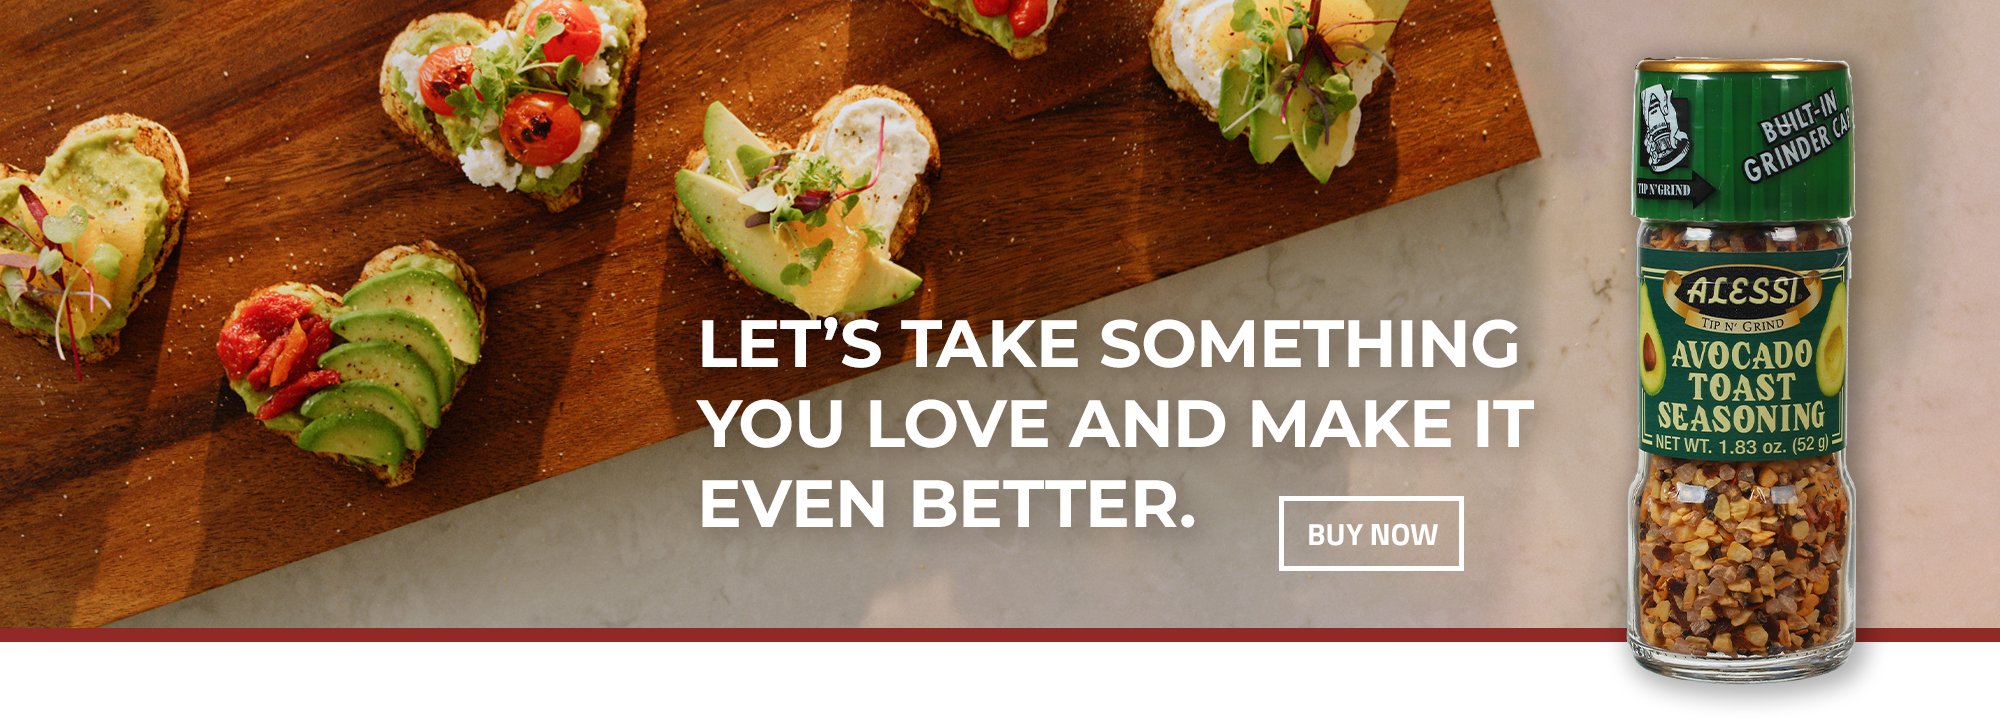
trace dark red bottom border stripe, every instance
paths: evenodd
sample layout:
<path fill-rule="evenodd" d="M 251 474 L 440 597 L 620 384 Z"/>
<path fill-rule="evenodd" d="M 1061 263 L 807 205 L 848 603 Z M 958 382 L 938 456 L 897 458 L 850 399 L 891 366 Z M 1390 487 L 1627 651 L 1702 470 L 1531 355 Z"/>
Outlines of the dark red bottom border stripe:
<path fill-rule="evenodd" d="M 1033 628 L 1008 629 L 724 628 L 702 629 L 662 628 L 601 629 L 581 628 L 193 628 L 102 629 L 0 629 L 0 641 L 31 642 L 687 642 L 1617 642 L 1626 639 L 1623 628 Z M 1861 641 L 1894 642 L 2000 642 L 2000 628 L 1860 628 L 1858 636 Z"/>

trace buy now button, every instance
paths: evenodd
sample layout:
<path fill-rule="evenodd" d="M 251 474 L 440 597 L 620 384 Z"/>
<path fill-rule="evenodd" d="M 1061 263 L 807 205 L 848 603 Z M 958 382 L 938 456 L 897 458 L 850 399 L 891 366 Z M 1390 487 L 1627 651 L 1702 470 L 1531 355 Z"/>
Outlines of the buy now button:
<path fill-rule="evenodd" d="M 1279 501 L 1279 570 L 1284 571 L 1464 571 L 1464 498 L 1460 496 L 1280 496 Z"/>

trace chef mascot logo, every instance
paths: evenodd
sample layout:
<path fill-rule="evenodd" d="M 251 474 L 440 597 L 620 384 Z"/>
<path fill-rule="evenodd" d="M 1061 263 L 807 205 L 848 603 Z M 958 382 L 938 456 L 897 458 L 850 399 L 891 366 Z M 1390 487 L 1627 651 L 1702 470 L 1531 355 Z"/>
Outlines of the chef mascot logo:
<path fill-rule="evenodd" d="M 1659 83 L 1642 90 L 1643 147 L 1648 168 L 1655 173 L 1662 173 L 1681 165 L 1687 158 L 1691 150 L 1691 138 L 1683 128 L 1688 118 L 1688 105 L 1686 99 L 1678 99 Z"/>

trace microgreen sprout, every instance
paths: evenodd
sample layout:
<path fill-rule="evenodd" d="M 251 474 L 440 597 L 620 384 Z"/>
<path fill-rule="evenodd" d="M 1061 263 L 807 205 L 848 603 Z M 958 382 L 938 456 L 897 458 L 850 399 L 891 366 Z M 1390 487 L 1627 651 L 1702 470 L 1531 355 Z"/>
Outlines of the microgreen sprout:
<path fill-rule="evenodd" d="M 808 227 L 823 226 L 827 221 L 827 210 L 835 203 L 840 204 L 842 217 L 851 212 L 858 203 L 860 194 L 872 188 L 878 180 L 886 151 L 886 117 L 879 122 L 876 156 L 871 169 L 855 179 L 847 179 L 845 171 L 823 153 L 814 153 L 814 144 L 809 143 L 806 150 L 787 150 L 771 154 L 768 165 L 753 178 L 754 187 L 742 197 L 760 211 L 744 220 L 745 227 L 797 221 Z"/>
<path fill-rule="evenodd" d="M 758 211 L 745 218 L 744 226 L 751 228 L 799 221 L 805 229 L 817 228 L 828 223 L 828 209 L 838 204 L 843 218 L 858 205 L 861 193 L 873 188 L 880 177 L 886 151 L 886 116 L 878 122 L 877 149 L 872 167 L 855 179 L 848 179 L 844 170 L 823 152 L 816 152 L 818 138 L 809 140 L 804 149 L 789 149 L 776 152 L 767 157 L 745 155 L 739 150 L 739 162 L 747 169 L 762 167 L 749 181 L 753 187 L 738 199 Z M 827 237 L 816 244 L 800 248 L 797 261 L 788 264 L 780 271 L 780 281 L 787 286 L 809 286 L 813 275 L 833 248 L 833 238 Z M 887 241 L 871 226 L 861 225 L 871 247 L 884 247 Z M 777 234 L 788 236 L 796 234 L 790 227 L 775 227 Z"/>
<path fill-rule="evenodd" d="M 1345 27 L 1399 23 L 1396 19 L 1347 21 L 1320 29 L 1321 1 L 1294 2 L 1287 6 L 1260 9 L 1257 0 L 1234 0 L 1231 28 L 1255 41 L 1254 47 L 1241 51 L 1233 64 L 1250 78 L 1249 108 L 1223 128 L 1237 128 L 1258 111 L 1275 111 L 1281 121 L 1290 124 L 1293 100 L 1302 93 L 1306 99 L 1306 137 L 1324 142 L 1332 138 L 1334 120 L 1357 105 L 1359 100 L 1347 71 L 1351 62 L 1340 59 L 1338 49 L 1353 48 L 1380 62 L 1394 75 L 1386 57 L 1368 45 L 1348 39 L 1330 41 L 1326 35 Z"/>
<path fill-rule="evenodd" d="M 455 149 L 471 146 L 481 132 L 481 119 L 498 119 L 510 100 L 521 93 L 542 92 L 564 95 L 579 114 L 590 115 L 596 103 L 579 82 L 583 63 L 572 55 L 559 62 L 547 61 L 544 45 L 563 31 L 563 25 L 550 12 L 536 14 L 531 32 L 513 37 L 521 39 L 490 48 L 475 45 L 472 78 L 445 97 L 457 118 L 467 120 L 465 125 L 445 125 Z"/>
<path fill-rule="evenodd" d="M 114 280 L 122 266 L 122 252 L 110 245 L 97 245 L 88 268 L 72 255 L 70 249 L 86 233 L 91 218 L 81 205 L 72 205 L 64 215 L 51 215 L 41 198 L 31 187 L 24 185 L 18 188 L 20 199 L 41 234 L 31 235 L 4 217 L 0 217 L 0 228 L 27 242 L 36 252 L 9 251 L 0 254 L 0 282 L 4 287 L 10 303 L 17 303 L 25 296 L 44 302 L 53 308 L 53 340 L 59 359 L 71 361 L 76 378 L 81 381 L 81 355 L 73 299 L 83 299 L 93 313 L 100 304 L 109 310 L 111 301 L 97 292 L 93 273 Z M 73 270 L 81 273 L 83 289 L 77 289 Z M 37 278 L 48 281 L 48 287 L 35 284 Z"/>

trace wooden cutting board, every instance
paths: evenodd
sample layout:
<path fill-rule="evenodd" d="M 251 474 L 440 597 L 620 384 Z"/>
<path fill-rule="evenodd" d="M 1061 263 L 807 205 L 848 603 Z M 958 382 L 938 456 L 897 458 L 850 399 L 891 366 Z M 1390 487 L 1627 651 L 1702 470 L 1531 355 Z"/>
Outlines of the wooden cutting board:
<path fill-rule="evenodd" d="M 1396 80 L 1367 100 L 1358 156 L 1322 188 L 1290 157 L 1265 169 L 1161 84 L 1146 55 L 1152 0 L 1076 0 L 1052 31 L 1053 51 L 1026 63 L 924 17 L 903 0 L 655 0 L 634 98 L 587 177 L 583 204 L 559 215 L 522 196 L 476 187 L 403 140 L 377 105 L 375 77 L 389 40 L 413 17 L 452 9 L 499 17 L 508 1 L 325 3 L 312 0 L 102 0 L 1 3 L 0 159 L 34 169 L 71 125 L 110 112 L 133 112 L 161 121 L 180 135 L 193 167 L 193 209 L 183 247 L 125 333 L 124 351 L 75 380 L 51 352 L 24 338 L 0 337 L 0 626 L 101 624 L 699 428 L 698 399 L 790 398 L 855 375 L 825 349 L 811 370 L 701 370 L 700 320 L 797 315 L 696 261 L 672 229 L 673 171 L 699 133 L 704 105 L 721 98 L 753 125 L 791 138 L 825 97 L 852 83 L 883 83 L 905 90 L 927 108 L 941 136 L 945 175 L 905 262 L 927 279 L 916 299 L 882 314 L 889 332 L 899 317 L 1032 319 L 1535 157 L 1539 153 L 1492 10 L 1486 0 L 1417 0 L 1394 37 Z M 256 425 L 227 390 L 213 351 L 216 330 L 236 300 L 265 283 L 297 279 L 344 291 L 366 259 L 383 247 L 426 237 L 466 254 L 492 289 L 489 345 L 409 486 L 388 491 L 358 473 L 301 452 Z M 885 333 L 885 349 L 908 352 L 903 338 Z"/>

